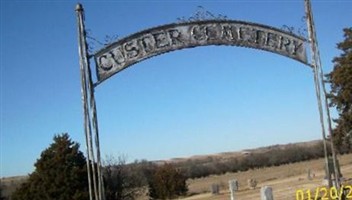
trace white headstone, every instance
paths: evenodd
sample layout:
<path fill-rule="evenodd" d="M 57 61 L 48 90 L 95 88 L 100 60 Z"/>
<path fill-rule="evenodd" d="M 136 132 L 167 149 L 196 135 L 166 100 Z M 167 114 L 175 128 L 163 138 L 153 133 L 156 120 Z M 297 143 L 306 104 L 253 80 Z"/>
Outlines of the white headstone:
<path fill-rule="evenodd" d="M 312 173 L 311 169 L 308 169 L 307 174 L 307 176 L 308 180 L 312 180 L 313 179 L 312 174 Z"/>
<path fill-rule="evenodd" d="M 235 191 L 238 191 L 238 181 L 235 179 L 231 180 L 229 182 L 230 196 L 231 194 L 231 200 L 235 200 Z"/>
<path fill-rule="evenodd" d="M 261 188 L 261 200 L 274 200 L 273 196 L 273 192 L 271 187 L 267 186 L 265 186 Z"/>

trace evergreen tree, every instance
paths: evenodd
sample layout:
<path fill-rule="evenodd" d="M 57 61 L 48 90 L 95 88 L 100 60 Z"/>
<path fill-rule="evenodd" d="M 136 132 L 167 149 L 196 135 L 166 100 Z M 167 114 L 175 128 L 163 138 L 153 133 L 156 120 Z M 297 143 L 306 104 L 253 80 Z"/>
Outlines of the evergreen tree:
<path fill-rule="evenodd" d="M 3 191 L 3 187 L 1 183 L 1 180 L 0 182 L 0 200 L 5 200 L 5 196 L 4 198 L 2 192 Z"/>
<path fill-rule="evenodd" d="M 86 163 L 84 155 L 79 149 L 79 144 L 71 141 L 68 134 L 63 134 L 54 136 L 54 142 L 46 149 L 42 152 L 40 157 L 35 164 L 35 170 L 29 177 L 28 181 L 21 186 L 14 194 L 13 199 L 16 200 L 53 200 L 51 199 L 60 200 L 85 200 L 89 199 Z"/>
<path fill-rule="evenodd" d="M 342 51 L 341 55 L 333 59 L 334 67 L 333 71 L 327 75 L 327 79 L 331 86 L 331 91 L 328 97 L 330 100 L 330 106 L 335 106 L 339 114 L 339 118 L 334 121 L 338 124 L 333 131 L 334 142 L 338 150 L 343 153 L 345 152 L 352 151 L 352 27 L 344 28 L 344 34 L 345 40 L 337 44 L 337 48 Z"/>

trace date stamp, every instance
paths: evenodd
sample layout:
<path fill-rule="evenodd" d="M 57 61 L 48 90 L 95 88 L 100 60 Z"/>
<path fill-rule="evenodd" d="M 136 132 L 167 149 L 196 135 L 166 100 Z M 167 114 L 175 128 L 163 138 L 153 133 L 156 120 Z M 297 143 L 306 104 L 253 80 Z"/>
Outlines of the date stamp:
<path fill-rule="evenodd" d="M 296 190 L 296 200 L 347 200 L 352 200 L 352 185 L 343 185 L 338 189 L 335 187 L 327 188 L 329 187 L 318 187 L 314 189 L 300 189 Z"/>

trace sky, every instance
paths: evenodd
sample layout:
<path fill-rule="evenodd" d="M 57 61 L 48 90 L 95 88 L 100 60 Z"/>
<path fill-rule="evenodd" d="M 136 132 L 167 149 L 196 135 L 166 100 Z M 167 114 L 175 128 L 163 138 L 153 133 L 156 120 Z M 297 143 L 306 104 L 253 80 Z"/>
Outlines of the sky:
<path fill-rule="evenodd" d="M 301 63 L 279 55 L 254 49 L 223 46 L 208 46 L 181 50 L 157 56 L 137 64 L 115 75 L 98 86 L 95 91 L 98 113 L 101 151 L 103 158 L 107 155 L 117 156 L 126 155 L 129 162 L 138 159 L 156 160 L 240 150 L 264 146 L 322 139 L 314 86 L 312 70 Z M 73 140 L 81 144 L 81 150 L 85 153 L 83 126 L 83 116 L 81 99 L 76 15 L 75 8 L 77 1 L 30 1 L 2 0 L 1 5 L 1 58 L 1 103 L 0 144 L 1 156 L 0 177 L 23 175 L 33 172 L 35 163 L 41 152 L 51 144 L 54 135 L 67 132 Z M 220 14 L 232 19 L 258 23 L 280 28 L 284 25 L 304 28 L 304 0 L 236 1 L 190 1 L 181 0 L 177 1 L 81 1 L 85 10 L 85 21 L 90 37 L 103 42 L 107 36 L 121 38 L 145 29 L 175 22 L 181 17 L 189 18 L 196 12 L 198 5 L 216 15 Z M 352 12 L 352 1 L 312 0 L 312 6 L 324 73 L 330 72 L 333 66 L 332 59 L 340 54 L 335 44 L 343 40 L 343 28 L 351 26 Z M 89 43 L 96 50 L 102 47 L 90 38 Z M 91 67 L 95 72 L 95 65 L 92 60 Z"/>

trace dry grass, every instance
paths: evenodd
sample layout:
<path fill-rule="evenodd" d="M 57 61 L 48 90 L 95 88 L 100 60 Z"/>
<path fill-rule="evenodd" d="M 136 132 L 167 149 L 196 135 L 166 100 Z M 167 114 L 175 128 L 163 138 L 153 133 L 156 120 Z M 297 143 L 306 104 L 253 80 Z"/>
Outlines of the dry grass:
<path fill-rule="evenodd" d="M 3 191 L 2 195 L 6 197 L 10 196 L 16 189 L 17 188 L 23 183 L 27 180 L 28 176 L 17 176 L 13 177 L 1 178 L 0 184 L 3 190 L 2 193 Z"/>
<path fill-rule="evenodd" d="M 274 167 L 256 169 L 243 172 L 233 173 L 229 173 L 222 175 L 205 177 L 205 178 L 194 179 L 188 180 L 189 188 L 189 193 L 194 195 L 183 199 L 187 200 L 206 199 L 218 200 L 223 199 L 230 199 L 228 188 L 228 181 L 232 179 L 237 179 L 239 182 L 239 190 L 236 195 L 236 199 L 260 199 L 260 187 L 267 185 L 273 187 L 274 198 L 278 200 L 295 199 L 295 191 L 299 189 L 311 189 L 313 190 L 318 187 L 322 186 L 322 181 L 324 177 L 324 159 L 319 159 L 308 161 Z M 341 172 L 345 178 L 352 178 L 352 154 L 349 154 L 338 157 L 341 167 Z M 221 191 L 219 195 L 210 195 L 210 184 L 220 184 Z M 247 185 L 247 180 L 251 178 L 257 179 L 258 183 L 257 188 L 253 190 L 250 190 Z M 307 180 L 307 170 L 311 169 L 315 176 L 313 180 Z"/>
<path fill-rule="evenodd" d="M 265 185 L 273 187 L 274 196 L 275 200 L 284 200 L 295 199 L 295 191 L 299 189 L 314 189 L 321 186 L 324 175 L 324 159 L 318 159 L 309 161 L 302 162 L 274 167 L 256 169 L 243 172 L 233 173 L 227 173 L 223 175 L 214 175 L 203 178 L 188 180 L 189 190 L 190 196 L 182 199 L 187 200 L 227 200 L 231 198 L 228 189 L 228 181 L 232 179 L 237 179 L 239 182 L 239 190 L 236 194 L 236 199 L 243 200 L 251 200 L 260 199 L 260 187 Z M 1 184 L 6 187 L 4 191 L 5 195 L 10 193 L 23 182 L 27 179 L 27 175 L 19 177 L 1 178 Z M 338 157 L 341 167 L 341 172 L 345 178 L 352 178 L 352 154 L 349 154 Z M 221 190 L 219 195 L 210 195 L 210 188 L 211 184 L 219 184 Z M 247 180 L 251 178 L 256 179 L 258 182 L 257 188 L 253 190 L 249 189 L 247 185 Z M 307 170 L 311 169 L 315 176 L 314 180 L 307 180 Z M 140 197 L 139 200 L 144 200 L 149 198 L 144 197 Z"/>

